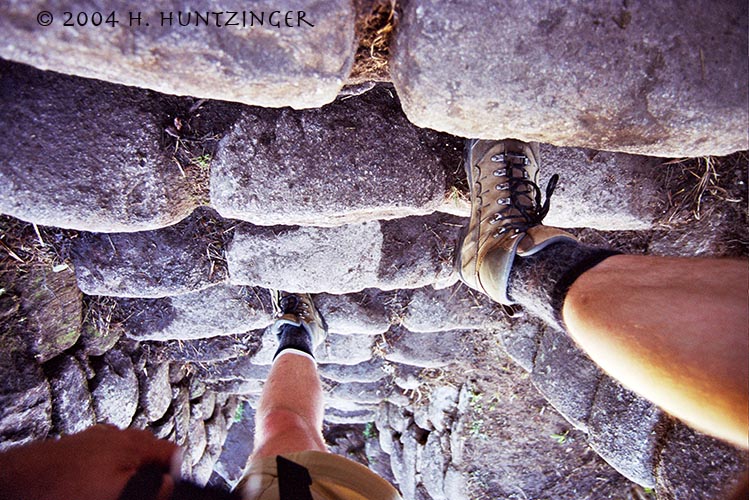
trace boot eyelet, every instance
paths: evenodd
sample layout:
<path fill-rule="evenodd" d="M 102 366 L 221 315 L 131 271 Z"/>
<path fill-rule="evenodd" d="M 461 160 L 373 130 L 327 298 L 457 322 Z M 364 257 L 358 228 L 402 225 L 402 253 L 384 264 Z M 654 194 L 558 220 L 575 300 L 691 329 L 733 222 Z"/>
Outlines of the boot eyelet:
<path fill-rule="evenodd" d="M 493 175 L 499 177 L 506 177 L 507 175 L 507 170 L 505 169 L 498 169 L 493 172 Z"/>

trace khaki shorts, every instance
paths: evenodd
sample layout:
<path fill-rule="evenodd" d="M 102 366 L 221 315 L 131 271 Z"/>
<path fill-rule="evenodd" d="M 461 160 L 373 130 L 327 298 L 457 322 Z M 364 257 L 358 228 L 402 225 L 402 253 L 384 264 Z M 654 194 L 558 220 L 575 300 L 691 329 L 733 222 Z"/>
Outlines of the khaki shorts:
<path fill-rule="evenodd" d="M 304 451 L 294 453 L 282 454 L 283 457 L 306 468 L 312 479 L 310 490 L 314 500 L 403 500 L 394 487 L 367 467 L 335 454 L 316 451 Z M 272 456 L 258 459 L 249 464 L 244 476 L 234 491 L 242 492 L 243 500 L 278 500 L 279 496 L 276 457 Z"/>

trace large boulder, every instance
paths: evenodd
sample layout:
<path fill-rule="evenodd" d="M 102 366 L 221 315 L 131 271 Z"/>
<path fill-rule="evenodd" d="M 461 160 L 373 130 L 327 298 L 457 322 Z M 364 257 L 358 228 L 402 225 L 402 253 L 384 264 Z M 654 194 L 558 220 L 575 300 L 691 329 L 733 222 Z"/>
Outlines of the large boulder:
<path fill-rule="evenodd" d="M 43 68 L 175 94 L 234 101 L 272 107 L 317 107 L 333 100 L 350 72 L 354 56 L 354 5 L 343 0 L 298 0 L 291 5 L 241 4 L 220 9 L 206 0 L 191 3 L 188 8 L 157 2 L 134 6 L 122 0 L 107 3 L 105 9 L 80 0 L 61 5 L 35 1 L 6 4 L 0 24 L 0 57 L 19 61 Z M 65 10 L 72 12 L 71 26 L 66 26 Z M 230 11 L 242 7 L 249 10 Z"/>
<path fill-rule="evenodd" d="M 220 143 L 211 170 L 211 203 L 223 217 L 245 220 L 260 225 L 298 225 L 331 226 L 370 220 L 429 214 L 436 210 L 445 199 L 445 170 L 454 166 L 446 163 L 437 152 L 441 137 L 436 132 L 415 127 L 404 117 L 397 99 L 389 88 L 379 87 L 361 96 L 339 100 L 321 109 L 300 111 L 248 108 L 228 135 Z"/>
<path fill-rule="evenodd" d="M 161 146 L 165 128 L 171 118 L 169 100 L 148 91 L 41 71 L 22 65 L 0 61 L 0 123 L 3 133 L 0 137 L 0 148 L 7 152 L 0 160 L 0 212 L 37 224 L 91 231 L 111 232 L 148 230 L 170 225 L 186 217 L 198 204 L 192 192 L 196 178 L 189 169 L 182 174 L 171 157 L 172 153 Z M 39 42 L 30 42 L 24 47 L 39 48 Z M 0 39 L 7 36 L 6 30 L 0 27 Z M 94 34 L 102 29 L 80 31 Z M 10 16 L 0 20 L 0 24 L 7 23 Z"/>
<path fill-rule="evenodd" d="M 157 230 L 132 233 L 105 234 L 101 233 L 84 233 L 74 241 L 72 253 L 79 287 L 85 293 L 92 295 L 103 295 L 125 297 L 156 298 L 201 290 L 226 280 L 225 270 L 208 248 L 222 245 L 222 230 L 216 228 L 219 224 L 209 211 L 198 210 L 188 218 L 173 226 Z"/>
<path fill-rule="evenodd" d="M 749 147 L 745 124 L 749 121 L 747 33 L 747 2 L 698 0 L 625 3 L 615 0 L 558 4 L 535 0 L 524 2 L 445 2 L 438 0 L 418 0 L 405 3 L 394 51 L 391 74 L 406 113 L 415 124 L 465 137 L 508 138 L 660 156 L 693 156 L 726 154 Z"/>
<path fill-rule="evenodd" d="M 177 296 L 158 299 L 134 299 L 123 302 L 130 312 L 126 322 L 126 332 L 128 336 L 141 340 L 194 340 L 232 334 L 238 334 L 268 326 L 273 322 L 270 305 L 267 292 L 255 290 L 248 287 L 234 287 L 221 284 L 206 289 Z"/>

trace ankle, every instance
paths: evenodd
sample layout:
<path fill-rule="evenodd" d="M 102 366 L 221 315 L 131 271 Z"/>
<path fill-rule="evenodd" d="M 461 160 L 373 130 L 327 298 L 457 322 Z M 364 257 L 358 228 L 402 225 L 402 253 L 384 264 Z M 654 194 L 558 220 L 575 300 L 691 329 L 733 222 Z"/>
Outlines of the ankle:
<path fill-rule="evenodd" d="M 617 251 L 589 246 L 570 241 L 565 241 L 550 245 L 532 256 L 522 257 L 517 256 L 511 269 L 508 286 L 508 294 L 511 299 L 558 330 L 565 330 L 562 318 L 562 310 L 567 292 L 577 278 L 609 257 L 621 253 Z"/>

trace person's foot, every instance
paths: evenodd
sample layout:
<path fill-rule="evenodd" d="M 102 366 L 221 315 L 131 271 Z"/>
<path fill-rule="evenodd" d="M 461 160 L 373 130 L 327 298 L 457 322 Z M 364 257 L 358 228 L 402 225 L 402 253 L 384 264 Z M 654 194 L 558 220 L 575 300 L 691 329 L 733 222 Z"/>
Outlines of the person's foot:
<path fill-rule="evenodd" d="M 323 343 L 327 335 L 327 324 L 317 309 L 310 295 L 291 293 L 272 289 L 270 290 L 274 314 L 276 320 L 273 326 L 273 332 L 278 336 L 281 326 L 286 324 L 304 328 L 310 335 L 313 349 L 315 349 Z"/>
<path fill-rule="evenodd" d="M 463 229 L 456 254 L 456 267 L 462 280 L 470 287 L 486 294 L 504 306 L 513 304 L 507 293 L 510 272 L 515 256 L 529 256 L 555 242 L 568 240 L 577 241 L 572 235 L 564 231 L 540 224 L 548 211 L 550 198 L 558 179 L 557 174 L 551 178 L 546 189 L 546 200 L 542 204 L 542 193 L 537 184 L 539 155 L 537 143 L 527 143 L 515 140 L 490 141 L 473 139 L 466 141 L 464 160 L 471 196 L 471 216 L 469 224 Z"/>

